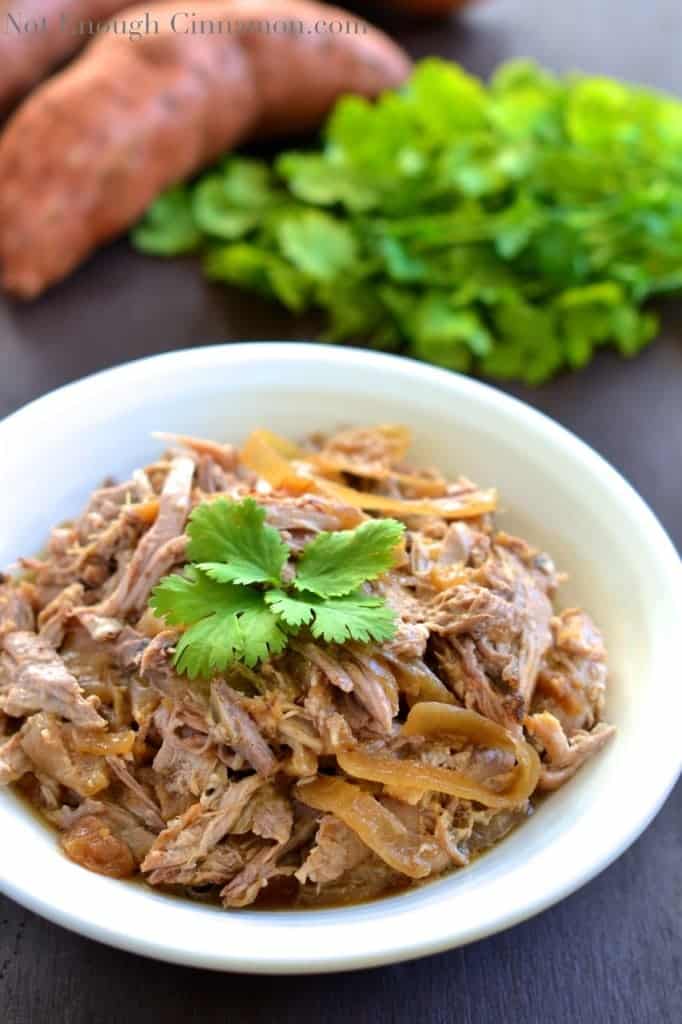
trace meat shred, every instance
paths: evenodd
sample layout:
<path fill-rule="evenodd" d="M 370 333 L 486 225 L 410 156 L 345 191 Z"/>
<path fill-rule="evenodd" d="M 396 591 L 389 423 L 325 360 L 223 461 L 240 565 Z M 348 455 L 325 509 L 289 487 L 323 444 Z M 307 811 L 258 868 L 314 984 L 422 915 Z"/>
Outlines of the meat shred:
<path fill-rule="evenodd" d="M 58 831 L 65 855 L 85 868 L 117 879 L 141 874 L 147 883 L 218 901 L 228 909 L 266 902 L 302 907 L 339 904 L 374 898 L 464 866 L 531 814 L 538 794 L 561 787 L 609 740 L 615 729 L 602 721 L 608 674 L 604 638 L 584 610 L 554 607 L 559 578 L 549 557 L 497 528 L 489 510 L 457 519 L 438 501 L 482 494 L 469 480 L 448 481 L 437 469 L 416 469 L 405 462 L 410 434 L 402 427 L 350 429 L 288 448 L 300 474 L 294 493 L 258 477 L 232 445 L 173 435 L 174 449 L 121 484 L 108 482 L 94 493 L 78 519 L 54 528 L 42 556 L 22 559 L 23 577 L 0 576 L 0 785 L 16 784 Z M 149 592 L 161 577 L 182 567 L 186 559 L 186 525 L 191 508 L 218 495 L 255 498 L 293 552 L 290 571 L 305 544 L 322 531 L 350 530 L 368 518 L 362 500 L 354 502 L 352 489 L 408 505 L 405 548 L 393 569 L 369 585 L 395 612 L 396 634 L 385 644 L 329 645 L 301 630 L 284 652 L 258 666 L 190 684 L 173 666 L 179 631 L 167 629 L 148 608 Z M 486 724 L 487 730 L 417 734 L 404 726 L 409 710 L 424 700 Z M 389 783 L 381 773 L 359 780 L 341 769 L 350 753 L 396 768 Z M 427 779 L 459 778 L 476 788 L 466 797 L 409 780 L 412 771 Z M 522 747 L 534 781 L 522 797 L 512 798 Z M 400 869 L 399 847 L 412 851 L 414 871 Z M 340 500 L 313 482 L 325 478 L 344 493 Z M 358 813 L 376 813 L 373 830 Z M 311 479 L 310 493 L 301 493 L 300 479 Z"/>

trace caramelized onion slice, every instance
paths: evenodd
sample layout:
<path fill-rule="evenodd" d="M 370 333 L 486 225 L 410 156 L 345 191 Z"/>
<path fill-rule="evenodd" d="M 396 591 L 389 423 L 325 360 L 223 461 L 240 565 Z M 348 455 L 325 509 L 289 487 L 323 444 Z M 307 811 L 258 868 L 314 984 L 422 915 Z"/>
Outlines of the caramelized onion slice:
<path fill-rule="evenodd" d="M 540 759 L 534 747 L 522 738 L 513 735 L 500 725 L 471 710 L 432 702 L 424 702 L 413 706 L 402 729 L 404 735 L 460 735 L 483 747 L 494 747 L 514 753 L 517 763 L 514 780 L 510 788 L 504 794 L 494 794 L 506 798 L 507 806 L 513 806 L 524 802 L 534 791 L 538 782 L 540 770 Z"/>
<path fill-rule="evenodd" d="M 438 477 L 421 476 L 417 474 L 412 474 L 397 472 L 391 472 L 390 477 L 398 482 L 401 486 L 410 488 L 413 491 L 420 497 L 442 497 L 446 495 L 447 482 L 445 479 Z"/>
<path fill-rule="evenodd" d="M 146 524 L 151 524 L 156 520 L 159 511 L 160 503 L 158 498 L 149 498 L 141 502 L 127 506 L 126 509 L 128 513 Z"/>
<path fill-rule="evenodd" d="M 273 487 L 295 494 L 317 492 L 336 499 L 358 509 L 394 514 L 401 517 L 416 516 L 436 516 L 451 520 L 474 518 L 495 510 L 497 502 L 496 490 L 476 491 L 461 497 L 451 496 L 429 499 L 406 499 L 363 492 L 318 475 L 307 475 L 296 467 L 291 460 L 306 457 L 297 447 L 284 438 L 263 429 L 257 429 L 250 434 L 241 453 L 243 463 Z M 415 482 L 421 478 L 404 478 Z"/>
<path fill-rule="evenodd" d="M 304 454 L 297 444 L 282 436 L 265 428 L 260 428 L 253 432 L 265 443 L 272 448 L 279 454 L 288 460 L 305 458 Z"/>
<path fill-rule="evenodd" d="M 92 730 L 76 727 L 64 726 L 65 731 L 69 730 L 68 735 L 69 741 L 73 749 L 80 753 L 102 756 L 128 755 L 133 749 L 136 734 L 131 730 L 125 730 L 118 732 L 96 732 Z"/>
<path fill-rule="evenodd" d="M 337 752 L 337 760 L 342 770 L 355 777 L 380 782 L 394 792 L 417 790 L 421 792 L 440 792 L 471 801 L 475 801 L 492 808 L 501 808 L 510 806 L 510 800 L 506 795 L 494 793 L 479 783 L 460 772 L 425 764 L 415 759 L 404 759 L 358 750 Z"/>
<path fill-rule="evenodd" d="M 306 461 L 325 477 L 339 480 L 339 474 L 345 473 L 366 479 L 381 481 L 389 479 L 413 490 L 421 497 L 441 497 L 446 493 L 447 482 L 442 478 L 432 477 L 398 471 L 389 467 L 367 464 L 357 464 L 351 459 L 324 453 L 317 453 L 306 457 Z"/>
<path fill-rule="evenodd" d="M 421 702 L 412 707 L 402 733 L 409 736 L 457 735 L 483 747 L 494 747 L 514 753 L 517 763 L 512 783 L 506 792 L 500 793 L 493 791 L 464 773 L 426 764 L 414 759 L 402 759 L 360 750 L 338 751 L 337 756 L 338 765 L 346 772 L 355 777 L 380 782 L 395 791 L 405 790 L 434 791 L 477 802 L 492 808 L 502 808 L 515 806 L 525 801 L 536 788 L 540 765 L 536 751 L 525 741 L 516 739 L 499 725 L 470 710 L 431 702 Z"/>
<path fill-rule="evenodd" d="M 305 461 L 326 477 L 338 480 L 340 474 L 345 473 L 371 480 L 381 481 L 390 479 L 412 489 L 420 497 L 440 497 L 446 493 L 447 483 L 444 477 L 417 473 L 400 472 L 394 465 L 403 461 L 412 443 L 411 431 L 402 425 L 382 425 L 374 428 L 346 431 L 336 435 L 329 446 L 315 453 L 305 454 Z M 376 452 L 374 460 L 371 453 L 353 452 L 353 442 L 359 434 L 380 438 L 384 445 L 384 454 Z M 339 441 L 347 441 L 348 449 L 338 447 Z"/>
<path fill-rule="evenodd" d="M 410 711 L 402 730 L 403 735 L 416 736 L 453 735 L 463 737 L 480 746 L 495 747 L 515 753 L 517 744 L 512 735 L 501 725 L 472 710 L 459 707 L 445 706 L 437 702 L 421 702 Z"/>
<path fill-rule="evenodd" d="M 496 490 L 478 491 L 463 495 L 460 499 L 454 496 L 431 499 L 406 499 L 364 492 L 315 476 L 313 480 L 320 492 L 357 508 L 370 511 L 377 511 L 397 515 L 402 518 L 412 516 L 435 516 L 450 520 L 474 518 L 495 510 L 497 502 Z"/>
<path fill-rule="evenodd" d="M 428 574 L 428 581 L 438 593 L 450 589 L 454 587 L 468 582 L 470 577 L 466 571 L 462 571 L 461 563 L 458 565 L 442 566 L 436 565 L 432 566 Z"/>
<path fill-rule="evenodd" d="M 107 824 L 95 816 L 89 815 L 76 822 L 61 838 L 61 844 L 67 856 L 72 860 L 91 871 L 114 878 L 124 878 L 132 876 L 136 869 L 136 864 L 128 845 L 113 834 Z"/>
<path fill-rule="evenodd" d="M 300 494 L 316 489 L 311 479 L 298 473 L 289 460 L 292 452 L 298 451 L 289 442 L 265 430 L 257 429 L 250 434 L 241 453 L 242 462 L 260 477 L 265 480 L 274 488 L 283 489 L 294 494 Z"/>
<path fill-rule="evenodd" d="M 370 794 L 352 784 L 337 778 L 319 776 L 310 782 L 299 783 L 296 789 L 296 796 L 300 801 L 317 810 L 334 814 L 358 835 L 362 842 L 392 868 L 414 879 L 425 878 L 431 869 L 427 856 L 428 842 L 423 838 L 409 832 L 399 819 L 384 807 Z"/>
<path fill-rule="evenodd" d="M 455 697 L 438 677 L 423 661 L 419 660 L 408 661 L 386 651 L 382 651 L 381 656 L 390 666 L 401 690 L 405 695 L 407 703 L 411 707 L 416 703 L 425 701 L 452 704 L 456 703 Z"/>

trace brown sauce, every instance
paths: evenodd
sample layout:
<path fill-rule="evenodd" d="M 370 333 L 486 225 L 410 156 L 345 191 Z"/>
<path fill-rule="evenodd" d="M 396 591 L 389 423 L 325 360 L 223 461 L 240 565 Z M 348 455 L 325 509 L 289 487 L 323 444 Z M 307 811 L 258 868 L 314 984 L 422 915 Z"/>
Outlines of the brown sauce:
<path fill-rule="evenodd" d="M 329 891 L 318 896 L 315 885 L 301 886 L 295 879 L 288 877 L 275 878 L 245 910 L 259 912 L 301 912 L 338 909 L 345 907 L 360 906 L 407 894 L 451 877 L 473 865 L 522 825 L 525 818 L 521 817 L 502 837 L 493 841 L 489 846 L 477 850 L 470 855 L 468 864 L 418 881 L 397 874 L 378 892 L 374 891 L 351 898 L 343 894 L 341 885 L 329 886 Z M 138 887 L 169 899 L 210 906 L 225 912 L 219 897 L 219 887 L 213 887 L 202 892 L 181 887 L 161 886 L 150 886 L 142 873 L 138 872 L 133 877 L 118 880 L 119 884 Z M 46 818 L 32 800 L 26 784 L 20 781 L 11 787 L 28 813 L 44 827 L 54 834 L 59 854 L 65 856 L 58 839 L 61 831 Z M 532 799 L 528 817 L 533 814 L 546 795 L 540 797 L 536 794 Z"/>

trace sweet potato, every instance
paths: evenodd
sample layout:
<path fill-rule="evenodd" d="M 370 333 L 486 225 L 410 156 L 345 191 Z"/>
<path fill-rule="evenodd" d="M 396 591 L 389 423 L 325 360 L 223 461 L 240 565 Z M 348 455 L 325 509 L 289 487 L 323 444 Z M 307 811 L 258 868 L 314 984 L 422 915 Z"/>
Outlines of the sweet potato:
<path fill-rule="evenodd" d="M 90 22 L 94 26 L 126 6 L 126 0 L 20 0 L 20 3 L 3 0 L 0 4 L 0 22 L 2 26 L 0 37 L 0 113 L 5 111 L 53 68 L 77 51 L 87 42 Z M 84 30 L 79 30 L 82 21 Z"/>
<path fill-rule="evenodd" d="M 32 297 L 71 272 L 97 245 L 111 239 L 133 224 L 160 191 L 252 136 L 306 130 L 316 126 L 341 93 L 355 92 L 371 97 L 404 81 L 411 67 L 405 53 L 384 35 L 340 9 L 301 0 L 213 0 L 193 6 L 198 15 L 178 15 L 178 4 L 124 10 L 118 18 L 130 21 L 150 10 L 159 26 L 139 39 L 111 34 L 97 38 L 70 67 L 37 89 L 14 113 L 0 139 L 0 262 L 4 287 L 23 297 Z M 182 33 L 199 19 L 232 25 L 232 30 Z M 321 28 L 333 22 L 350 28 L 331 32 Z"/>

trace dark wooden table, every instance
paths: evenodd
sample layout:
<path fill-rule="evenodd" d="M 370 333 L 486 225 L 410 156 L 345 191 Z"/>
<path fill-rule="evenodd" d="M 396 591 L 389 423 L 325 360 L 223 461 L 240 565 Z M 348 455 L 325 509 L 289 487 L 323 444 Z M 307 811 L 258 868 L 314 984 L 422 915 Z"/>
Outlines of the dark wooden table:
<path fill-rule="evenodd" d="M 679 786 L 648 831 L 617 863 L 584 889 L 540 917 L 471 947 L 411 964 L 356 974 L 302 979 L 270 979 L 218 975 L 156 963 L 100 946 L 48 923 L 7 900 L 0 900 L 0 1022 L 11 1024 L 81 1024 L 154 1022 L 326 1022 L 437 1024 L 483 1022 L 570 1024 L 676 1024 L 682 1020 L 682 790 Z M 0 305 L 0 417 L 54 387 L 90 372 L 145 354 L 228 339 L 307 338 L 316 325 L 292 319 L 249 298 L 205 285 L 192 262 L 166 265 L 132 254 L 123 242 L 102 253 L 69 282 L 32 306 Z M 682 94 L 682 10 L 678 0 L 574 0 L 562 4 L 539 0 L 490 0 L 457 21 L 395 30 L 416 56 L 438 53 L 458 59 L 476 72 L 487 74 L 501 59 L 530 55 L 559 70 L 577 67 L 649 83 Z M 510 389 L 577 432 L 617 466 L 648 500 L 682 549 L 682 310 L 669 307 L 662 337 L 633 364 L 604 353 L 583 375 L 563 377 L 538 391 Z"/>

